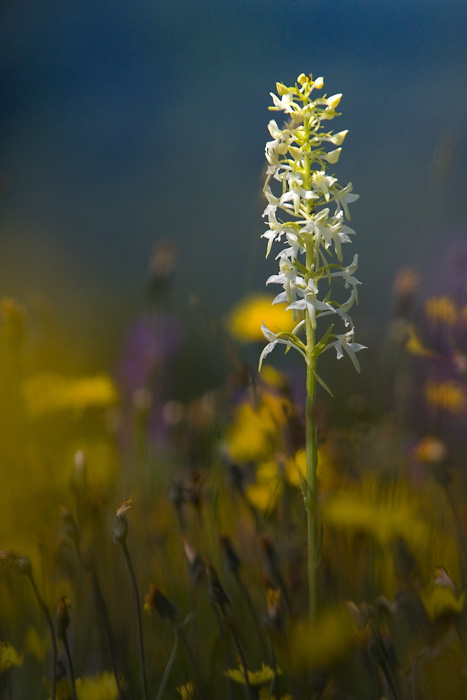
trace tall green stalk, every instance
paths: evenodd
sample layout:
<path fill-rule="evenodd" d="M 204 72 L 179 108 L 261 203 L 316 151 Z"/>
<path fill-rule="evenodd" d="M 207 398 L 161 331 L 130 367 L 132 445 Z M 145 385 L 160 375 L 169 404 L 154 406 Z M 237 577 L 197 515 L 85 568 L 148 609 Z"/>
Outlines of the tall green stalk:
<path fill-rule="evenodd" d="M 305 328 L 306 338 L 306 354 L 308 359 L 306 381 L 305 431 L 306 451 L 306 487 L 305 500 L 307 519 L 307 555 L 308 595 L 310 619 L 315 620 L 317 616 L 319 607 L 319 567 L 321 546 L 317 502 L 317 472 L 318 460 L 316 414 L 316 374 L 317 358 L 315 354 L 315 330 L 310 315 L 306 314 Z M 304 165 L 303 182 L 305 188 L 310 189 L 311 185 L 311 153 L 304 149 Z M 305 264 L 307 270 L 312 270 L 314 265 L 314 241 L 307 241 L 305 248 Z M 310 135 L 309 124 L 304 122 L 304 133 L 306 145 L 310 144 Z M 312 204 L 309 201 L 305 202 L 307 213 L 312 215 Z"/>
<path fill-rule="evenodd" d="M 307 389 L 305 413 L 306 427 L 306 469 L 307 473 L 306 494 L 305 498 L 307 518 L 307 542 L 309 611 L 311 620 L 316 620 L 319 607 L 319 568 L 321 544 L 320 539 L 320 528 L 318 520 L 317 495 L 317 467 L 318 463 L 317 440 L 317 430 L 315 413 L 316 395 L 316 359 L 312 358 L 307 368 Z M 307 337 L 307 354 L 311 356 L 314 346 L 314 333 L 310 323 L 307 323 L 306 333 Z"/>

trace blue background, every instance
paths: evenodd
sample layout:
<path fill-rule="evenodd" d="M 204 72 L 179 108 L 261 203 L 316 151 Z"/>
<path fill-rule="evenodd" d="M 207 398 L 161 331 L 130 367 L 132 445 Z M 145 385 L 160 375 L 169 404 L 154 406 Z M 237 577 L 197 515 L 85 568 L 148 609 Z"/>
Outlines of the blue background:
<path fill-rule="evenodd" d="M 173 294 L 181 314 L 191 315 L 187 297 L 195 293 L 212 314 L 222 316 L 244 293 L 261 288 L 275 265 L 264 260 L 262 180 L 270 96 L 277 79 L 290 85 L 301 71 L 324 76 L 327 95 L 342 91 L 341 117 L 332 124 L 335 130 L 350 129 L 339 164 L 333 169 L 342 185 L 351 180 L 361 199 L 352 206 L 352 226 L 358 232 L 346 256 L 359 252 L 361 342 L 371 342 L 382 330 L 391 310 L 391 283 L 398 267 L 414 263 L 423 271 L 427 287 L 438 285 L 437 264 L 453 240 L 467 232 L 467 3 L 463 0 L 215 0 L 84 0 L 59 2 L 3 0 L 0 10 L 0 294 L 14 295 L 32 305 L 42 298 L 91 362 L 101 362 L 129 319 L 142 306 L 153 244 L 164 237 L 176 241 L 180 253 Z M 434 166 L 436 153 L 445 161 L 444 169 Z"/>

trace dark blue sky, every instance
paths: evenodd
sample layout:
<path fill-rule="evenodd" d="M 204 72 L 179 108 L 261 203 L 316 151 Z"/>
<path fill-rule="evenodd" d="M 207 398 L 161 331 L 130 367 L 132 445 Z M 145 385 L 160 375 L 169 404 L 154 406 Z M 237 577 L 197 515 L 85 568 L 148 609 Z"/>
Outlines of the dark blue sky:
<path fill-rule="evenodd" d="M 38 291 L 46 297 L 62 320 L 99 340 L 100 328 L 117 328 L 141 303 L 151 248 L 158 239 L 170 237 L 178 244 L 180 257 L 174 292 L 181 308 L 193 292 L 215 313 L 224 313 L 244 292 L 262 287 L 271 267 L 264 262 L 261 186 L 270 96 L 277 79 L 290 84 L 301 71 L 324 76 L 327 93 L 343 92 L 342 115 L 333 127 L 350 130 L 336 174 L 343 185 L 350 179 L 361 198 L 353 207 L 352 226 L 358 231 L 351 250 L 360 254 L 361 313 L 377 326 L 379 309 L 388 312 L 391 280 L 397 267 L 413 262 L 426 270 L 457 235 L 467 235 L 467 5 L 464 0 L 216 0 L 99 0 L 64 0 L 60 2 L 3 0 L 0 10 L 0 294 L 14 294 L 28 302 Z M 453 156 L 442 179 L 433 176 L 432 161 L 441 138 Z"/>

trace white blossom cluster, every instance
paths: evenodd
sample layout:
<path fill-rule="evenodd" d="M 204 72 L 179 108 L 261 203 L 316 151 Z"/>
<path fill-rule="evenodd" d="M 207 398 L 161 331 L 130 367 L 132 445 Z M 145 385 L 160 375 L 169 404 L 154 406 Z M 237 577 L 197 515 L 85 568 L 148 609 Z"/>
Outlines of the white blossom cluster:
<path fill-rule="evenodd" d="M 348 266 L 343 266 L 342 245 L 349 242 L 354 232 L 344 221 L 350 219 L 348 205 L 359 197 L 352 192 L 352 183 L 342 188 L 336 178 L 325 171 L 338 161 L 347 130 L 336 133 L 323 130 L 322 123 L 334 118 L 342 95 L 324 96 L 312 100 L 310 96 L 315 89 L 322 89 L 324 79 L 300 74 L 294 87 L 287 87 L 281 83 L 276 84 L 278 96 L 272 93 L 273 105 L 269 109 L 284 112 L 288 120 L 281 131 L 275 120 L 270 121 L 268 127 L 272 140 L 267 142 L 265 151 L 268 165 L 264 192 L 268 203 L 263 215 L 267 219 L 268 227 L 263 236 L 267 241 L 267 256 L 276 240 L 287 245 L 276 256 L 279 262 L 279 274 L 270 276 L 266 284 L 281 284 L 284 290 L 276 296 L 273 303 L 287 303 L 287 309 L 292 309 L 298 322 L 292 333 L 281 331 L 275 333 L 262 324 L 262 331 L 268 342 L 260 357 L 260 368 L 264 358 L 279 343 L 298 350 L 309 364 L 320 354 L 332 346 L 336 349 L 338 359 L 346 352 L 359 370 L 355 353 L 366 347 L 354 342 L 354 325 L 348 312 L 357 300 L 357 287 L 360 283 L 354 275 L 358 265 L 357 254 Z M 314 339 L 317 319 L 325 316 L 334 316 L 346 328 L 342 334 L 333 333 L 333 323 L 318 342 Z M 347 294 L 340 302 L 331 297 L 331 283 L 338 278 Z M 304 326 L 313 336 L 312 348 L 308 338 L 305 343 L 297 335 Z"/>

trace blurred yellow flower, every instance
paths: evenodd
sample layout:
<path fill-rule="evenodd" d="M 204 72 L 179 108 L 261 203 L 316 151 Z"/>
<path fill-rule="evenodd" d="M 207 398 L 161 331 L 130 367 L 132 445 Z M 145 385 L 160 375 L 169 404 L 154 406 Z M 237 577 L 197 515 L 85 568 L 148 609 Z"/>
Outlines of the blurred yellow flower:
<path fill-rule="evenodd" d="M 247 670 L 249 684 L 252 686 L 258 686 L 269 682 L 274 678 L 275 674 L 281 674 L 280 668 L 276 668 L 276 671 L 262 663 L 261 669 L 255 672 Z M 236 682 L 241 684 L 245 684 L 245 677 L 243 667 L 228 670 L 224 672 L 227 677 Z"/>
<path fill-rule="evenodd" d="M 453 585 L 446 585 L 444 582 L 438 583 L 434 580 L 431 585 L 425 590 L 421 592 L 421 599 L 427 613 L 431 620 L 434 620 L 449 613 L 460 614 L 464 608 L 465 596 L 465 591 L 458 595 Z"/>
<path fill-rule="evenodd" d="M 72 700 L 72 690 L 71 685 L 67 678 L 64 677 L 57 679 L 55 687 L 55 700 Z M 51 693 L 51 689 L 52 685 L 50 680 L 48 678 L 44 678 L 44 684 L 48 692 Z M 48 700 L 51 700 L 50 696 Z"/>
<path fill-rule="evenodd" d="M 291 669 L 297 671 L 301 669 L 320 668 L 326 668 L 347 654 L 357 642 L 357 631 L 351 613 L 345 606 L 323 611 L 316 622 L 297 620 L 290 624 L 289 643 L 287 653 Z"/>
<path fill-rule="evenodd" d="M 78 700 L 116 700 L 119 693 L 114 673 L 105 671 L 92 677 L 86 677 L 77 679 L 76 684 L 76 688 Z"/>
<path fill-rule="evenodd" d="M 426 300 L 425 305 L 425 310 L 428 317 L 435 322 L 443 322 L 449 325 L 453 325 L 457 319 L 457 312 L 455 304 L 446 296 L 442 296 L 438 297 L 431 297 Z"/>
<path fill-rule="evenodd" d="M 404 503 L 379 502 L 378 500 L 365 499 L 356 493 L 340 492 L 326 501 L 323 505 L 323 518 L 328 526 L 346 529 L 356 532 L 365 533 L 386 547 L 389 543 L 401 537 L 406 541 L 410 548 L 416 551 L 428 547 L 430 540 L 430 528 L 428 523 L 419 517 L 414 508 Z"/>
<path fill-rule="evenodd" d="M 280 477 L 278 465 L 272 461 L 268 461 L 259 464 L 256 471 L 256 482 L 248 486 L 245 493 L 248 500 L 254 507 L 263 512 L 272 510 L 274 507 L 282 491 L 282 481 Z"/>
<path fill-rule="evenodd" d="M 23 382 L 23 392 L 29 414 L 33 419 L 64 411 L 72 411 L 79 414 L 90 408 L 105 408 L 117 404 L 118 394 L 115 385 L 109 376 L 103 373 L 93 376 L 77 378 L 50 373 L 41 373 L 28 378 Z"/>
<path fill-rule="evenodd" d="M 414 355 L 431 357 L 437 355 L 434 351 L 429 349 L 425 347 L 420 339 L 417 334 L 412 324 L 407 324 L 406 329 L 407 339 L 405 345 L 405 349 L 409 352 Z"/>
<path fill-rule="evenodd" d="M 232 460 L 239 462 L 267 460 L 278 448 L 281 442 L 281 430 L 287 423 L 288 417 L 292 409 L 290 402 L 285 398 L 273 393 L 263 392 L 255 407 L 249 399 L 236 406 L 233 420 L 227 432 L 227 444 Z"/>
<path fill-rule="evenodd" d="M 274 368 L 270 365 L 265 365 L 262 369 L 261 374 L 261 378 L 262 382 L 272 388 L 279 390 L 286 390 L 287 386 L 287 380 L 284 374 Z"/>
<path fill-rule="evenodd" d="M 335 487 L 339 480 L 339 476 L 336 468 L 325 447 L 323 446 L 318 448 L 318 458 L 317 475 L 321 489 L 328 491 Z M 294 456 L 287 460 L 285 471 L 285 477 L 288 483 L 294 487 L 301 488 L 302 482 L 306 482 L 306 451 L 303 449 L 296 452 Z"/>
<path fill-rule="evenodd" d="M 22 665 L 24 658 L 24 654 L 19 654 L 10 643 L 6 641 L 2 641 L 0 644 L 0 673 L 3 673 L 9 670 L 12 665 Z"/>
<path fill-rule="evenodd" d="M 300 487 L 302 482 L 306 480 L 306 453 L 304 449 L 297 451 L 294 456 L 287 460 L 285 471 L 285 476 L 289 484 L 290 484 L 296 487 Z M 320 461 L 318 457 L 318 465 Z"/>
<path fill-rule="evenodd" d="M 234 306 L 227 319 L 226 324 L 231 335 L 237 340 L 243 342 L 264 341 L 264 336 L 261 330 L 262 321 L 270 329 L 274 331 L 292 331 L 296 324 L 294 320 L 292 311 L 286 311 L 284 305 L 280 304 L 272 305 L 273 295 L 258 293 L 247 297 Z"/>
<path fill-rule="evenodd" d="M 463 412 L 467 405 L 467 397 L 464 390 L 461 385 L 453 381 L 440 382 L 428 381 L 425 385 L 425 397 L 428 404 L 435 408 L 442 409 L 454 414 L 458 414 Z"/>
<path fill-rule="evenodd" d="M 182 685 L 177 687 L 177 691 L 181 696 L 182 700 L 192 700 L 195 696 L 193 684 L 190 680 L 188 682 Z"/>

